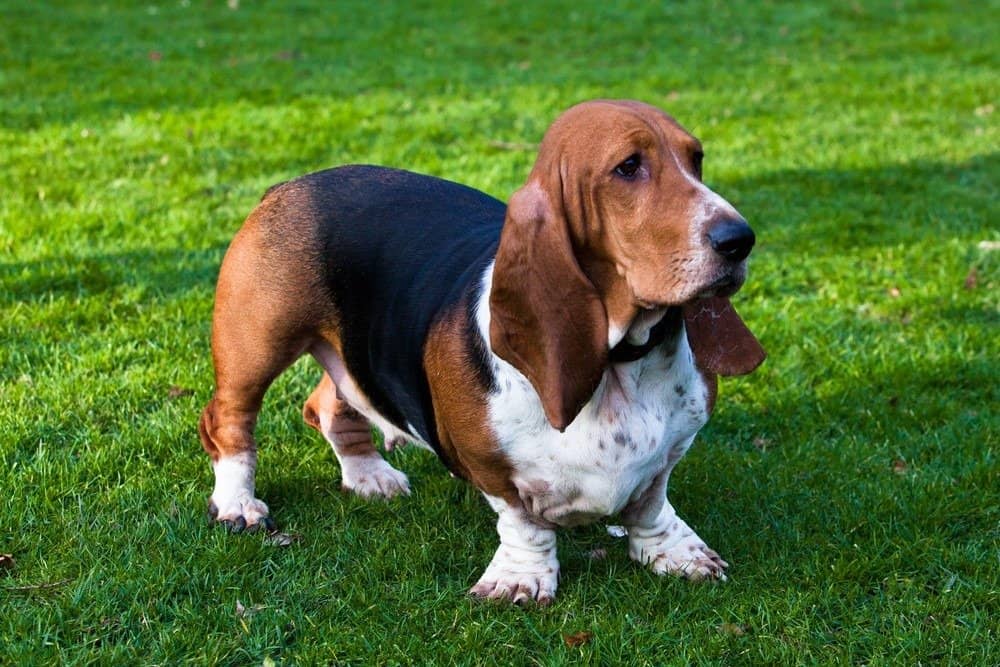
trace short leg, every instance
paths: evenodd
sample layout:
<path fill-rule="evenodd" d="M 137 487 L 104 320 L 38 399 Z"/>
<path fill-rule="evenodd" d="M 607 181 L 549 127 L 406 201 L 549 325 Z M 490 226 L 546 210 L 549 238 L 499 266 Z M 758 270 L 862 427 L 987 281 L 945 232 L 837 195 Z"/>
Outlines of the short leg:
<path fill-rule="evenodd" d="M 410 495 L 410 487 L 406 475 L 386 462 L 374 447 L 369 422 L 346 402 L 328 374 L 325 374 L 303 407 L 303 416 L 307 424 L 318 430 L 331 445 L 341 467 L 343 487 L 364 498 L 377 497 L 391 498 L 398 495 Z"/>
<path fill-rule="evenodd" d="M 681 448 L 680 453 L 672 458 L 667 470 L 662 473 L 648 490 L 622 513 L 622 520 L 628 529 L 629 553 L 631 558 L 650 567 L 655 574 L 673 574 L 694 580 L 707 579 L 726 579 L 725 569 L 729 565 L 713 550 L 678 516 L 666 496 L 667 481 L 673 466 L 690 444 L 689 440 Z"/>
<path fill-rule="evenodd" d="M 216 381 L 216 391 L 204 410 L 199 423 L 199 432 L 204 449 L 210 456 L 215 475 L 215 486 L 209 501 L 209 514 L 216 521 L 235 531 L 260 528 L 273 529 L 267 505 L 255 497 L 255 475 L 257 463 L 257 449 L 253 432 L 264 395 L 273 380 L 303 353 L 307 340 L 304 332 L 292 328 L 304 320 L 301 300 L 254 278 L 263 273 L 261 257 L 246 237 L 254 233 L 249 222 L 233 242 L 222 264 L 216 295 L 212 333 L 212 349 Z"/>
<path fill-rule="evenodd" d="M 511 506 L 500 498 L 485 496 L 499 515 L 497 529 L 500 536 L 500 546 L 482 577 L 470 590 L 470 594 L 481 598 L 509 600 L 517 604 L 535 602 L 544 606 L 553 601 L 557 587 L 559 566 L 556 556 L 556 537 L 553 529 L 541 526 L 528 518 L 523 508 Z"/>
<path fill-rule="evenodd" d="M 204 448 L 210 454 L 215 475 L 215 485 L 208 504 L 210 517 L 235 532 L 255 528 L 274 529 L 267 505 L 255 497 L 255 477 L 257 457 L 253 431 L 263 391 L 241 391 L 228 387 L 218 389 L 202 414 L 199 429 Z"/>

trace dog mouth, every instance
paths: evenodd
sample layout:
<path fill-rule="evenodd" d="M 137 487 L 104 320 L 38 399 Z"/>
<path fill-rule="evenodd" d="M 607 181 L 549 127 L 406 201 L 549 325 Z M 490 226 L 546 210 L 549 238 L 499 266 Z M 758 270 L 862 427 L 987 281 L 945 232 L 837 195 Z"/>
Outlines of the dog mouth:
<path fill-rule="evenodd" d="M 706 286 L 680 301 L 650 301 L 635 296 L 635 303 L 645 311 L 652 311 L 661 310 L 668 307 L 678 306 L 709 297 L 729 297 L 736 293 L 743 284 L 743 280 L 735 276 L 725 275 L 713 281 Z"/>
<path fill-rule="evenodd" d="M 647 311 L 657 310 L 669 307 L 683 305 L 701 299 L 713 297 L 721 297 L 726 298 L 735 294 L 743 285 L 747 276 L 747 272 L 745 262 L 735 266 L 721 267 L 708 275 L 708 279 L 688 284 L 676 293 L 665 297 L 646 295 L 640 296 L 635 289 L 632 294 L 634 304 Z"/>
<path fill-rule="evenodd" d="M 743 277 L 731 274 L 727 274 L 718 278 L 707 286 L 695 294 L 695 299 L 714 297 L 729 297 L 736 293 L 740 288 L 744 281 Z"/>

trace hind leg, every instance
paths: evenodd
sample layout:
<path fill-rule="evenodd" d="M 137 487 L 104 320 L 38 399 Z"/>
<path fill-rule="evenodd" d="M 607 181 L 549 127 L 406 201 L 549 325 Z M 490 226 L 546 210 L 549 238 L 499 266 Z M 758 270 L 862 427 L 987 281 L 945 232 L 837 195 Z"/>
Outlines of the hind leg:
<path fill-rule="evenodd" d="M 246 232 L 241 232 L 228 251 L 220 272 L 212 329 L 212 350 L 217 389 L 203 412 L 199 425 L 199 432 L 204 449 L 210 456 L 215 477 L 215 485 L 209 500 L 209 514 L 216 521 L 237 532 L 246 529 L 273 528 L 267 505 L 255 496 L 255 476 L 257 464 L 257 448 L 253 432 L 264 395 L 273 380 L 304 352 L 308 339 L 304 331 L 301 301 L 256 280 L 260 262 L 258 255 L 241 238 Z"/>
<path fill-rule="evenodd" d="M 204 448 L 210 456 L 215 477 L 215 485 L 208 504 L 210 517 L 235 532 L 257 528 L 274 529 L 267 505 L 255 496 L 255 475 L 257 464 L 257 448 L 253 433 L 264 393 L 275 377 L 289 365 L 297 355 L 291 352 L 266 349 L 247 358 L 247 363 L 235 365 L 220 359 L 228 356 L 228 352 L 216 352 L 217 378 L 217 390 L 202 414 L 199 430 Z M 225 372 L 227 368 L 238 372 Z"/>
<path fill-rule="evenodd" d="M 203 413 L 199 430 L 206 449 L 213 458 L 212 465 L 215 477 L 215 485 L 208 502 L 209 517 L 235 532 L 260 528 L 272 530 L 275 526 L 269 516 L 269 509 L 264 502 L 255 497 L 256 448 L 251 435 L 256 415 L 250 416 L 249 411 L 236 411 L 244 413 L 235 415 L 220 406 L 214 397 Z M 228 427 L 218 428 L 215 423 L 229 423 Z"/>
<path fill-rule="evenodd" d="M 303 406 L 303 417 L 307 424 L 319 431 L 331 445 L 341 467 L 343 488 L 352 491 L 363 498 L 378 497 L 391 498 L 397 495 L 410 495 L 410 487 L 406 475 L 393 467 L 384 460 L 373 445 L 370 422 L 348 404 L 327 372 Z"/>

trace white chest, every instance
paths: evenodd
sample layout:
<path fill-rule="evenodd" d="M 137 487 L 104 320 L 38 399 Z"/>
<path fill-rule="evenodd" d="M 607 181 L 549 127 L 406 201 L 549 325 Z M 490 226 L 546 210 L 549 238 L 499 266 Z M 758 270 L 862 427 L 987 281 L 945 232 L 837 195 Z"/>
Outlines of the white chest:
<path fill-rule="evenodd" d="M 593 397 L 563 433 L 548 424 L 539 399 L 528 380 L 508 363 L 494 356 L 494 370 L 501 390 L 490 398 L 490 418 L 501 448 L 515 470 L 513 480 L 528 511 L 557 525 L 580 525 L 617 513 L 649 487 L 654 479 L 685 452 L 692 438 L 707 420 L 707 388 L 696 368 L 686 336 L 682 330 L 674 344 L 664 345 L 635 362 L 612 366 L 606 373 Z"/>

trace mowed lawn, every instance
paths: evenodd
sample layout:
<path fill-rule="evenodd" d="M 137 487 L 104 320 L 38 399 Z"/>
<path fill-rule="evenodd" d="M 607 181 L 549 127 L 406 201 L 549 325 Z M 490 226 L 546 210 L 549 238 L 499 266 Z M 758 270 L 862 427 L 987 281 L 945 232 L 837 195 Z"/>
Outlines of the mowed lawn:
<path fill-rule="evenodd" d="M 56 3 L 6 1 L 0 7 L 0 555 L 0 664 L 871 664 L 1000 664 L 1000 316 L 1000 156 L 1000 9 L 995 2 L 552 2 L 444 3 L 180 1 Z M 496 548 L 494 515 L 472 487 L 450 477 L 431 455 L 410 448 L 387 455 L 414 483 L 412 498 L 371 504 L 339 492 L 339 469 L 327 445 L 301 422 L 299 410 L 320 372 L 303 359 L 270 391 L 260 423 L 259 489 L 285 536 L 231 535 L 209 525 L 204 512 L 213 477 L 197 436 L 196 421 L 213 388 L 208 337 L 215 276 L 227 243 L 269 184 L 341 163 L 382 163 L 458 180 L 504 199 L 524 181 L 543 131 L 560 110 L 591 97 L 635 97 L 665 108 L 704 141 L 706 181 L 736 205 L 758 232 L 750 279 L 734 302 L 771 355 L 755 375 L 723 381 L 717 413 L 672 478 L 671 497 L 678 510 L 732 565 L 724 585 L 657 578 L 629 560 L 624 545 L 599 526 L 560 532 L 562 579 L 553 607 L 522 610 L 466 597 Z"/>

